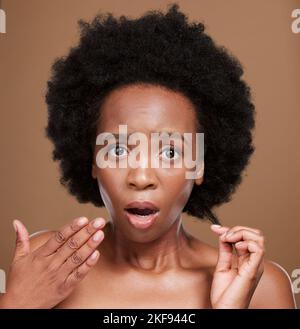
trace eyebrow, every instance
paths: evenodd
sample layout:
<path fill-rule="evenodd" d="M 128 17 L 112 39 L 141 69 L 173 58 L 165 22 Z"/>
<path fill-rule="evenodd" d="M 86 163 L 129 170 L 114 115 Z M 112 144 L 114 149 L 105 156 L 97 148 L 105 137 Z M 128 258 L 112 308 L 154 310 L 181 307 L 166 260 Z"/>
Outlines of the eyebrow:
<path fill-rule="evenodd" d="M 185 143 L 186 143 L 186 139 L 185 141 L 183 134 L 179 133 L 180 136 L 178 136 L 178 132 L 172 131 L 159 131 L 155 132 L 151 132 L 151 133 L 155 133 L 160 134 L 164 133 L 169 135 L 170 138 L 173 133 L 176 140 L 177 139 L 181 138 L 181 140 Z M 118 140 L 119 140 L 121 136 L 124 136 L 124 138 L 127 134 L 127 138 L 128 140 L 129 136 L 133 134 L 135 132 L 126 134 L 111 133 L 110 131 L 110 136 L 107 137 L 107 140 L 111 139 L 111 135 L 113 135 L 117 141 Z"/>

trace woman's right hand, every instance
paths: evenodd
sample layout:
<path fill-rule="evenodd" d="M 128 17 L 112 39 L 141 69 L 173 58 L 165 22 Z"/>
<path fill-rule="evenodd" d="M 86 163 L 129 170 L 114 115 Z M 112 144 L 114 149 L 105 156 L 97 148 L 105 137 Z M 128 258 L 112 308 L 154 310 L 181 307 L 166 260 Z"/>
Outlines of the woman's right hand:
<path fill-rule="evenodd" d="M 25 226 L 18 220 L 14 220 L 14 225 L 17 232 L 16 245 L 13 260 L 11 264 L 7 281 L 6 293 L 1 295 L 0 304 L 0 308 L 52 308 L 66 298 L 97 262 L 100 253 L 96 248 L 104 237 L 104 233 L 101 229 L 105 226 L 105 220 L 102 218 L 97 218 L 90 223 L 86 217 L 81 217 L 66 225 L 53 233 L 49 240 L 34 251 L 30 250 L 30 242 L 28 232 Z"/>

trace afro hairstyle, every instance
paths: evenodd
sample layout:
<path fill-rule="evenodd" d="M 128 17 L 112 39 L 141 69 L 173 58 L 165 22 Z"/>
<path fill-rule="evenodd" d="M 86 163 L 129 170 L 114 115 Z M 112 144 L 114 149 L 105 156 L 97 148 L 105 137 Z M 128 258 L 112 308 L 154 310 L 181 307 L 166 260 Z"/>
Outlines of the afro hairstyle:
<path fill-rule="evenodd" d="M 216 45 L 215 41 L 204 32 L 206 26 L 201 22 L 188 22 L 187 16 L 180 11 L 177 3 L 172 3 L 165 14 L 158 10 L 150 10 L 139 18 L 131 19 L 123 15 L 117 18 L 110 13 L 98 13 L 90 23 L 80 19 L 78 23 L 80 30 L 80 40 L 77 45 L 71 48 L 67 56 L 56 58 L 52 64 L 45 97 L 48 111 L 48 122 L 45 131 L 46 135 L 53 143 L 52 159 L 59 162 L 61 184 L 82 203 L 90 202 L 99 208 L 104 206 L 96 180 L 91 174 L 97 125 L 100 116 L 101 106 L 106 96 L 114 89 L 131 84 L 149 84 L 162 86 L 181 93 L 190 99 L 196 110 L 200 131 L 204 133 L 204 150 L 205 167 L 202 185 L 194 185 L 191 194 L 182 211 L 201 219 L 207 219 L 213 223 L 221 224 L 212 208 L 229 201 L 237 186 L 241 183 L 243 171 L 248 164 L 254 149 L 251 132 L 255 125 L 255 108 L 251 100 L 250 86 L 241 78 L 244 72 L 240 61 L 223 46 Z"/>

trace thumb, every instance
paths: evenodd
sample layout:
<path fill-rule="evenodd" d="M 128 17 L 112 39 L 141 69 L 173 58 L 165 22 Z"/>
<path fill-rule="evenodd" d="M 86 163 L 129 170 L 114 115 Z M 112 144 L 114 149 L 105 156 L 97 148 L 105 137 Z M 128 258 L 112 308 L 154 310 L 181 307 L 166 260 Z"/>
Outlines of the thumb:
<path fill-rule="evenodd" d="M 29 236 L 28 232 L 26 228 L 22 222 L 18 220 L 14 220 L 13 223 L 14 228 L 16 232 L 16 243 L 14 259 L 18 258 L 23 257 L 29 254 L 30 252 L 30 247 Z"/>
<path fill-rule="evenodd" d="M 221 236 L 219 238 L 219 251 L 217 263 L 216 268 L 216 272 L 224 272 L 230 270 L 232 266 L 233 254 L 233 248 L 231 244 L 232 243 L 229 243 L 222 241 Z"/>

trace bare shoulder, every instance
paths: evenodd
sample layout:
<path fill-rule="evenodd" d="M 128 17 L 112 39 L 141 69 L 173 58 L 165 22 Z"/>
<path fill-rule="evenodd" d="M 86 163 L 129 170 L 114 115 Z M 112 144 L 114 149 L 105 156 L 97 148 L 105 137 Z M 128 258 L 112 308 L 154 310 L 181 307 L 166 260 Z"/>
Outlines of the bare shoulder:
<path fill-rule="evenodd" d="M 282 266 L 275 262 L 267 259 L 264 262 L 264 271 L 262 276 L 259 282 L 252 298 L 249 308 L 297 308 L 295 297 L 293 293 L 292 283 L 290 278 L 286 270 Z"/>
<path fill-rule="evenodd" d="M 34 233 L 29 236 L 30 241 L 30 245 L 31 251 L 33 251 L 37 249 L 52 237 L 54 233 L 54 231 L 50 230 L 42 230 L 44 231 L 39 231 Z"/>

